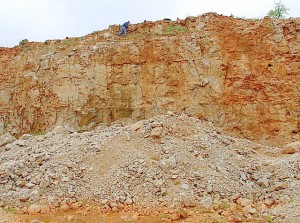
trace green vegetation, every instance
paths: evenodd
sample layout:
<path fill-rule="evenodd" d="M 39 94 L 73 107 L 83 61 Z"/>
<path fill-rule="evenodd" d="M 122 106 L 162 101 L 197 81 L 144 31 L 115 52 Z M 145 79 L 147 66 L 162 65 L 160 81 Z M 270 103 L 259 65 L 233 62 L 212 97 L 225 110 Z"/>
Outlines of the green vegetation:
<path fill-rule="evenodd" d="M 5 132 L 6 132 L 8 125 L 8 123 L 4 123 L 3 126 L 4 133 Z"/>
<path fill-rule="evenodd" d="M 19 46 L 21 47 L 22 51 L 26 53 L 30 50 L 32 49 L 30 45 L 27 43 L 29 43 L 28 39 L 24 39 L 19 42 Z"/>
<path fill-rule="evenodd" d="M 160 213 L 158 217 L 161 219 L 168 217 L 165 215 L 167 214 L 162 213 Z"/>
<path fill-rule="evenodd" d="M 180 25 L 170 25 L 164 30 L 163 34 L 173 34 L 184 33 L 189 31 L 188 29 Z"/>
<path fill-rule="evenodd" d="M 11 126 L 11 122 L 4 122 L 2 128 L 4 132 L 8 132 L 8 130 Z"/>
<path fill-rule="evenodd" d="M 44 135 L 45 133 L 41 131 L 33 131 L 32 130 L 31 135 L 34 136 Z"/>
<path fill-rule="evenodd" d="M 62 41 L 63 46 L 64 45 L 70 45 L 71 46 L 76 44 L 76 39 L 74 38 L 69 38 Z"/>
<path fill-rule="evenodd" d="M 218 209 L 220 209 L 224 210 L 229 208 L 230 206 L 228 203 L 222 202 L 218 204 Z"/>
<path fill-rule="evenodd" d="M 286 7 L 283 3 L 282 4 L 280 0 L 279 2 L 275 2 L 275 8 L 271 10 L 268 12 L 268 16 L 272 17 L 273 18 L 284 18 L 286 14 L 287 16 L 288 14 L 289 9 L 287 8 Z"/>
<path fill-rule="evenodd" d="M 276 18 L 281 19 L 286 17 L 289 13 L 288 14 L 289 9 L 279 0 L 280 1 L 275 1 L 275 4 L 274 9 L 269 10 L 267 16 L 274 18 Z M 247 18 L 243 16 L 243 17 L 236 16 L 232 14 L 231 13 L 230 17 L 240 19 L 245 19 Z M 259 19 L 257 18 L 251 18 L 254 19 Z"/>
<path fill-rule="evenodd" d="M 246 19 L 246 17 L 245 16 L 239 17 L 232 14 L 231 13 L 230 17 L 240 19 Z"/>
<path fill-rule="evenodd" d="M 11 206 L 5 206 L 4 209 L 7 213 L 16 214 L 17 212 L 16 208 Z"/>
<path fill-rule="evenodd" d="M 267 218 L 267 222 L 270 223 L 274 222 L 273 221 L 273 220 L 272 216 L 268 216 Z"/>
<path fill-rule="evenodd" d="M 29 41 L 28 39 L 24 39 L 20 41 L 19 44 L 21 46 L 25 45 L 30 42 Z"/>

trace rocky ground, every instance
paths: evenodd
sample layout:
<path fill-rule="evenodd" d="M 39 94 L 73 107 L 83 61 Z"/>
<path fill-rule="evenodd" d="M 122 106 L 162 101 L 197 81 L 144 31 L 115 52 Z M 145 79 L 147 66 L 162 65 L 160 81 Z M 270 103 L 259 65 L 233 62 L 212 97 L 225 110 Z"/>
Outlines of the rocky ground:
<path fill-rule="evenodd" d="M 60 211 L 81 210 L 87 213 L 124 213 L 132 211 L 136 214 L 135 222 L 139 216 L 158 216 L 163 221 L 173 221 L 185 218 L 185 222 L 195 222 L 204 216 L 217 222 L 300 222 L 300 142 L 295 142 L 283 147 L 270 147 L 246 140 L 233 137 L 221 131 L 210 122 L 168 112 L 169 113 L 133 123 L 129 120 L 121 120 L 110 126 L 101 125 L 91 131 L 81 132 L 74 132 L 67 127 L 58 126 L 52 131 L 44 135 L 24 135 L 17 140 L 8 133 L 0 136 L 0 207 L 8 213 L 31 214 L 39 214 L 56 213 Z"/>

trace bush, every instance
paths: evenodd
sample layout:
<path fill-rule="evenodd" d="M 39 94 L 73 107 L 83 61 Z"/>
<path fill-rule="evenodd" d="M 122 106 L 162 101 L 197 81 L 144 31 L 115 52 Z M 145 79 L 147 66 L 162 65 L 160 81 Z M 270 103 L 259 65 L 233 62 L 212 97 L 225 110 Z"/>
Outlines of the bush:
<path fill-rule="evenodd" d="M 19 44 L 20 45 L 24 45 L 28 43 L 30 41 L 28 39 L 24 39 L 20 41 Z"/>

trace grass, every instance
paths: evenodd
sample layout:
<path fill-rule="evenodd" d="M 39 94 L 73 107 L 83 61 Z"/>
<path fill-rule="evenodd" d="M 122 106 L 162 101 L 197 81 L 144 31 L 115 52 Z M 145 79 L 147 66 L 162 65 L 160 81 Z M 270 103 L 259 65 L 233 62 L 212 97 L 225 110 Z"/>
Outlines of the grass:
<path fill-rule="evenodd" d="M 274 222 L 273 221 L 273 217 L 272 216 L 268 216 L 267 218 L 267 222 L 270 223 Z"/>
<path fill-rule="evenodd" d="M 46 134 L 42 131 L 32 131 L 31 134 L 33 136 L 37 136 Z"/>
<path fill-rule="evenodd" d="M 229 204 L 222 202 L 218 204 L 218 208 L 223 210 L 226 209 L 227 209 L 231 206 Z"/>
<path fill-rule="evenodd" d="M 9 123 L 5 123 L 4 122 L 3 127 L 4 132 L 6 132 L 7 128 Z"/>
<path fill-rule="evenodd" d="M 158 217 L 161 219 L 168 217 L 165 215 L 167 214 L 160 213 Z"/>
<path fill-rule="evenodd" d="M 15 214 L 17 213 L 17 211 L 15 207 L 9 206 L 5 206 L 4 210 L 8 213 Z"/>
<path fill-rule="evenodd" d="M 189 31 L 188 29 L 180 25 L 170 25 L 164 30 L 163 34 L 175 34 L 184 33 Z"/>
<path fill-rule="evenodd" d="M 63 46 L 64 45 L 72 46 L 76 44 L 76 39 L 74 38 L 69 38 L 62 41 Z"/>
<path fill-rule="evenodd" d="M 3 123 L 3 131 L 4 133 L 8 132 L 8 128 L 12 126 L 10 126 L 11 124 L 11 122 L 7 122 Z"/>

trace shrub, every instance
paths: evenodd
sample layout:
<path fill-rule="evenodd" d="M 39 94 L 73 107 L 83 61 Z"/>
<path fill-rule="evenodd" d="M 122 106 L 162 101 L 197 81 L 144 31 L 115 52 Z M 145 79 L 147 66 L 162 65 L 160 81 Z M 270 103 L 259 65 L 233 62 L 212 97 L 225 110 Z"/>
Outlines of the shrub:
<path fill-rule="evenodd" d="M 21 46 L 26 44 L 30 41 L 28 39 L 24 39 L 20 41 L 19 44 L 20 46 L 21 44 Z"/>

